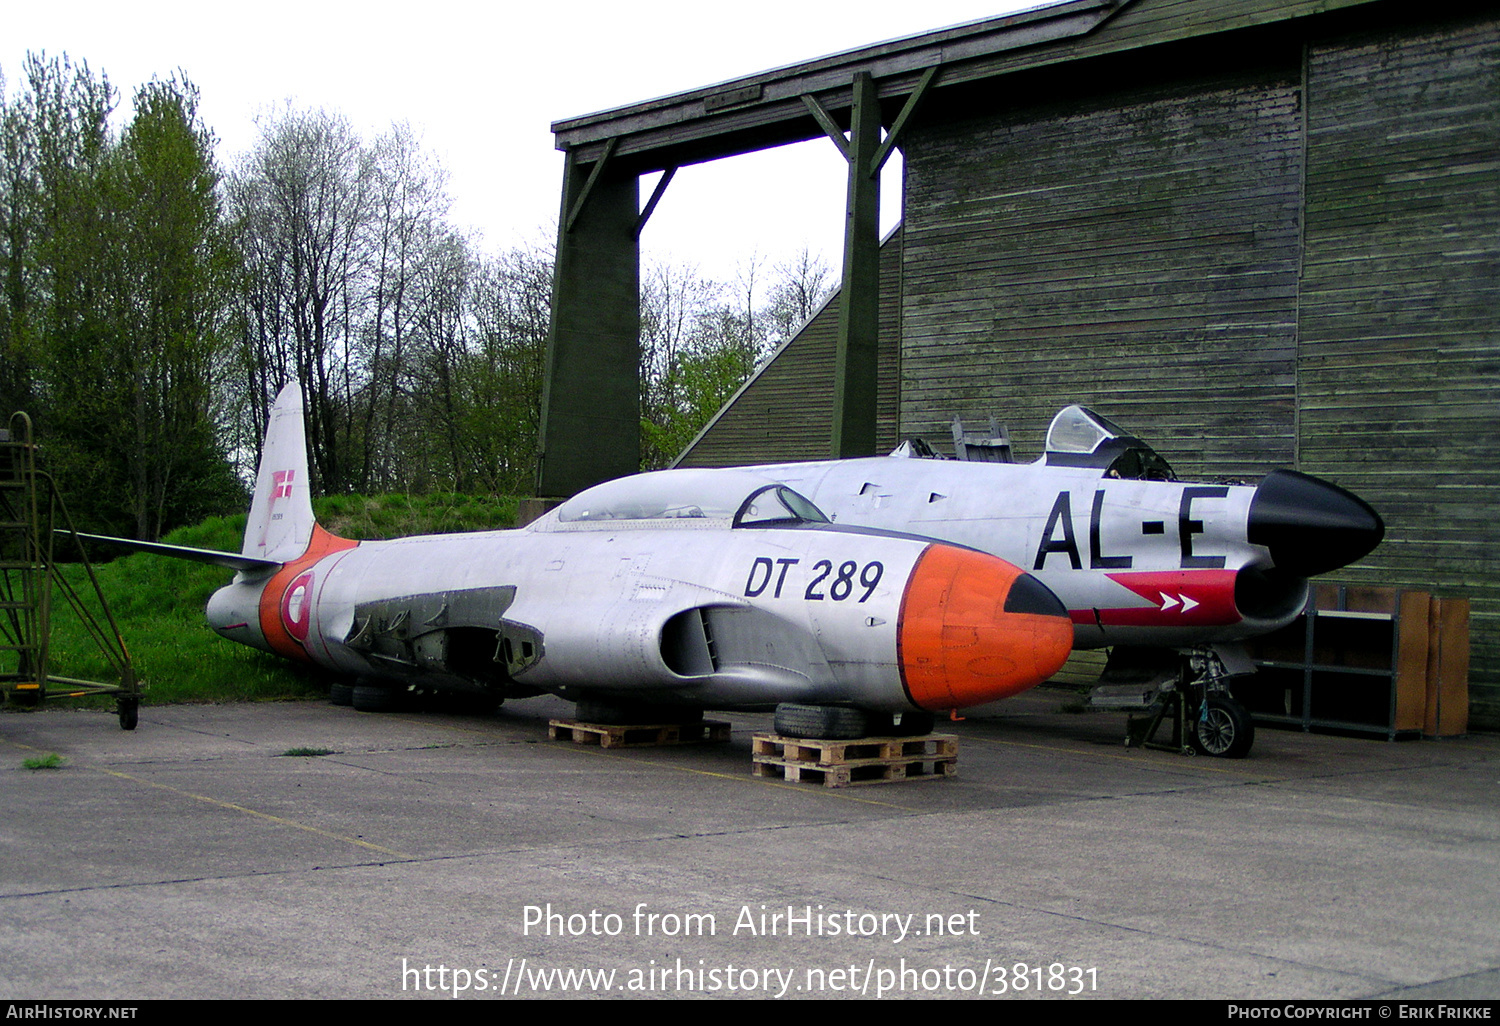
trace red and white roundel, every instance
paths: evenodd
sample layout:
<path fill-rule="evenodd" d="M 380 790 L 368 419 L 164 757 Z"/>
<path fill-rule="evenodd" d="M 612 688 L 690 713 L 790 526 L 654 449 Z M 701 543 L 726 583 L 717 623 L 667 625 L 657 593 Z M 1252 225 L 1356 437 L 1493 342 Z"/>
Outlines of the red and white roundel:
<path fill-rule="evenodd" d="M 286 589 L 282 597 L 281 608 L 282 619 L 288 633 L 299 642 L 305 642 L 309 632 L 312 595 L 313 572 L 307 571 L 295 578 Z"/>

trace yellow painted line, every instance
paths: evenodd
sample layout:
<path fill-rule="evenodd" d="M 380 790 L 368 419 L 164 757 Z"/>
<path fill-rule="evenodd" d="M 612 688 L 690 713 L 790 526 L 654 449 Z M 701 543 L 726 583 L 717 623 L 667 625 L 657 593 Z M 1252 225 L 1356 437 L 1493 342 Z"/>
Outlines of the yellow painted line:
<path fill-rule="evenodd" d="M 279 825 L 305 831 L 326 838 L 343 842 L 396 858 L 408 859 L 414 856 L 363 841 L 235 804 L 148 780 L 118 771 L 98 768 L 104 774 L 165 791 L 221 808 L 264 819 Z"/>
<path fill-rule="evenodd" d="M 267 820 L 288 827 L 301 830 L 334 840 L 343 842 L 396 858 L 408 859 L 414 856 L 280 817 L 138 777 L 122 772 L 99 767 L 89 767 L 107 775 L 162 790 L 222 808 Z M 6 738 L 0 738 L 5 743 L 15 747 L 33 751 L 42 751 L 42 749 Z"/>

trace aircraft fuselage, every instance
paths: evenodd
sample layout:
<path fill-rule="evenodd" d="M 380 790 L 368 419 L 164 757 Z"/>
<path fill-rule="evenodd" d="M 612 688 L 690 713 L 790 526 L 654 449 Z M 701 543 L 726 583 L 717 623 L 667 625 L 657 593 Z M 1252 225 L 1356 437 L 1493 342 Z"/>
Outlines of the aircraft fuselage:
<path fill-rule="evenodd" d="M 563 522 L 554 513 L 526 529 L 345 544 L 318 530 L 306 555 L 278 569 L 242 573 L 210 601 L 209 621 L 220 635 L 357 678 L 509 687 L 707 708 L 765 708 L 781 702 L 852 705 L 874 710 L 946 709 L 1008 696 L 1044 680 L 1065 659 L 1071 638 L 1056 600 L 998 558 L 928 541 L 845 530 L 828 524 L 731 529 L 727 521 L 701 518 Z"/>

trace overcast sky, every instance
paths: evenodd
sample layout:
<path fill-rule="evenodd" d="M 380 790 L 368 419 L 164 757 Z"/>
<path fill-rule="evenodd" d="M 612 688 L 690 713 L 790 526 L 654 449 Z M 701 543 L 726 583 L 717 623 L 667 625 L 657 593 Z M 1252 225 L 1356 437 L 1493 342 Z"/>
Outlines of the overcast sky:
<path fill-rule="evenodd" d="M 70 0 L 12 5 L 0 54 L 7 94 L 14 96 L 27 50 L 67 55 L 109 75 L 128 112 L 130 94 L 137 85 L 180 69 L 201 88 L 203 118 L 219 137 L 219 160 L 227 168 L 254 145 L 257 119 L 284 103 L 342 113 L 367 137 L 405 120 L 449 170 L 454 222 L 477 233 L 492 251 L 550 236 L 557 215 L 562 165 L 549 128 L 552 121 L 628 104 L 888 39 L 1038 6 L 1038 0 L 859 0 L 767 0 L 733 5 L 677 0 L 494 3 L 274 0 L 232 5 L 195 2 Z M 808 245 L 836 267 L 840 258 L 844 162 L 827 139 L 680 170 L 642 237 L 647 257 L 697 264 L 707 274 L 725 277 L 750 252 L 774 262 Z M 895 197 L 895 181 L 887 177 L 886 198 Z M 887 229 L 897 215 L 888 204 Z M 900 174 L 895 159 L 886 174 Z"/>

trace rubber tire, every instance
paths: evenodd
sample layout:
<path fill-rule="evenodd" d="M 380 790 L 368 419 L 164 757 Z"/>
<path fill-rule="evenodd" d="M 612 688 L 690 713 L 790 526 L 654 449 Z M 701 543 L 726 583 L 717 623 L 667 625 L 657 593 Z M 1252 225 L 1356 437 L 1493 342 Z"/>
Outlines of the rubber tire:
<path fill-rule="evenodd" d="M 330 701 L 332 705 L 345 707 L 352 706 L 353 702 L 354 686 L 349 684 L 341 683 L 335 683 L 330 686 Z"/>
<path fill-rule="evenodd" d="M 118 701 L 118 713 L 119 723 L 122 730 L 131 731 L 135 730 L 138 724 L 138 718 L 139 700 L 132 698 L 123 698 Z"/>
<path fill-rule="evenodd" d="M 356 711 L 367 712 L 386 712 L 395 710 L 398 706 L 400 694 L 395 688 L 371 685 L 357 685 L 353 687 L 351 704 Z"/>
<path fill-rule="evenodd" d="M 1245 758 L 1253 745 L 1255 733 L 1253 721 L 1244 707 L 1232 699 L 1219 696 L 1211 696 L 1206 700 L 1207 710 L 1193 719 L 1190 739 L 1193 747 L 1202 754 L 1225 758 Z"/>
<path fill-rule="evenodd" d="M 793 703 L 781 703 L 775 708 L 774 729 L 777 734 L 784 737 L 835 740 L 851 740 L 870 736 L 870 718 L 864 711 L 850 707 L 809 705 Z"/>
<path fill-rule="evenodd" d="M 576 719 L 581 722 L 607 725 L 622 726 L 649 724 L 684 724 L 701 723 L 703 716 L 703 709 L 683 706 L 671 706 L 603 699 L 581 699 L 576 704 Z"/>

